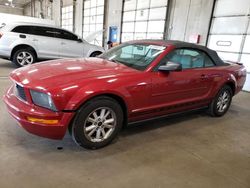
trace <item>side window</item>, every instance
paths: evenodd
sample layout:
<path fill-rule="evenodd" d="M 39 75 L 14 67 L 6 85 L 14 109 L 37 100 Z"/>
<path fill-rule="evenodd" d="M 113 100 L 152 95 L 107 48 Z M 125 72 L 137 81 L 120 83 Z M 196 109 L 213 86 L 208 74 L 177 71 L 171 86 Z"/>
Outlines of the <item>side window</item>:
<path fill-rule="evenodd" d="M 182 58 L 181 63 L 184 69 L 187 68 L 200 68 L 204 66 L 204 53 L 199 51 L 186 49 L 183 49 Z"/>
<path fill-rule="evenodd" d="M 211 67 L 215 66 L 214 62 L 212 61 L 210 57 L 205 54 L 205 65 L 203 66 L 207 67 Z"/>
<path fill-rule="evenodd" d="M 64 39 L 72 40 L 77 41 L 78 37 L 75 35 L 71 33 L 66 31 L 62 31 Z"/>
<path fill-rule="evenodd" d="M 184 69 L 192 67 L 191 66 L 191 55 L 186 52 L 183 52 L 186 50 L 182 49 L 178 49 L 176 50 L 175 50 L 171 52 L 164 58 L 160 64 L 161 65 L 165 65 L 169 62 L 179 63 L 182 64 L 182 68 Z"/>
<path fill-rule="evenodd" d="M 56 32 L 55 32 L 54 28 L 46 27 L 34 26 L 33 30 L 33 34 L 36 35 L 48 37 L 55 37 Z"/>
<path fill-rule="evenodd" d="M 178 49 L 173 51 L 169 54 L 162 60 L 161 65 L 163 65 L 170 61 L 171 62 L 179 63 L 182 64 L 182 68 L 185 69 L 196 68 L 209 67 L 214 66 L 214 64 L 210 57 L 208 56 L 203 52 L 198 50 L 190 49 Z"/>
<path fill-rule="evenodd" d="M 55 36 L 55 37 L 63 39 L 77 41 L 78 39 L 78 37 L 72 33 L 69 32 L 64 30 L 56 29 L 54 30 L 58 33 L 61 33 Z"/>
<path fill-rule="evenodd" d="M 31 34 L 31 26 L 19 26 L 15 27 L 13 30 L 12 28 L 12 32 L 20 33 L 27 34 Z"/>
<path fill-rule="evenodd" d="M 36 32 L 37 30 L 38 34 L 46 37 L 55 37 L 57 33 L 54 28 L 48 27 L 36 27 Z"/>
<path fill-rule="evenodd" d="M 170 61 L 171 62 L 177 63 L 181 63 L 182 55 L 183 51 L 182 53 L 183 50 L 174 50 L 174 51 L 170 53 L 170 54 L 166 56 L 166 63 Z"/>

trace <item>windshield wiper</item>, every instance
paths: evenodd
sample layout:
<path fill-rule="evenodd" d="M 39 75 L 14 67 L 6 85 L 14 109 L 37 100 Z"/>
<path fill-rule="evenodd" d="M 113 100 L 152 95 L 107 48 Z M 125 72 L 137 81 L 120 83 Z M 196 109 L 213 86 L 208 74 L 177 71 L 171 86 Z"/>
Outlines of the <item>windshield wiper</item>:
<path fill-rule="evenodd" d="M 128 67 L 132 67 L 133 69 L 133 65 L 131 65 L 128 63 L 121 61 L 113 59 L 108 60 L 111 61 L 115 63 L 124 65 Z"/>

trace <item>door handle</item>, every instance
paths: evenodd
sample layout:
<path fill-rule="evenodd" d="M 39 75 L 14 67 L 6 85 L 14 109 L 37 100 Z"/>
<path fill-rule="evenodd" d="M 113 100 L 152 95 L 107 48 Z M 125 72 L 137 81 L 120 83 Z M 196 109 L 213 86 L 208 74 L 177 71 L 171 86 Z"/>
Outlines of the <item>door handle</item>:
<path fill-rule="evenodd" d="M 67 43 L 61 42 L 62 45 L 65 45 Z"/>
<path fill-rule="evenodd" d="M 26 38 L 26 35 L 20 34 L 19 37 L 22 38 Z"/>
<path fill-rule="evenodd" d="M 34 42 L 37 42 L 39 40 L 37 39 L 33 39 Z"/>

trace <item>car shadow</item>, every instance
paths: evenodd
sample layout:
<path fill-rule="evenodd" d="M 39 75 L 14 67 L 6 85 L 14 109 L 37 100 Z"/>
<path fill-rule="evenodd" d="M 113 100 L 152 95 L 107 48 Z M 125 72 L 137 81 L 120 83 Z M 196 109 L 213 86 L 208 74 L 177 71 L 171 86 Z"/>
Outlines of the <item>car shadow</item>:
<path fill-rule="evenodd" d="M 110 155 L 114 155 L 115 153 L 124 152 L 132 148 L 142 144 L 143 140 L 138 140 L 132 137 L 145 133 L 149 133 L 157 129 L 162 130 L 166 127 L 176 126 L 179 123 L 187 121 L 191 121 L 196 118 L 203 116 L 207 116 L 204 110 L 196 110 L 198 111 L 187 112 L 180 114 L 148 121 L 128 125 L 124 127 L 117 138 L 115 138 L 109 146 L 95 150 L 88 150 L 76 145 L 72 139 L 68 132 L 62 140 L 52 140 L 44 138 L 40 138 L 34 135 L 30 135 L 31 140 L 23 142 L 19 146 L 25 148 L 23 149 L 30 150 L 38 152 L 36 153 L 51 152 L 62 153 L 66 152 L 74 153 L 83 153 L 86 155 L 92 155 L 94 154 L 97 158 Z M 148 136 L 144 135 L 148 142 L 153 141 L 160 138 L 152 137 L 148 138 Z M 123 146 L 126 145 L 126 147 Z"/>
<path fill-rule="evenodd" d="M 166 127 L 169 126 L 173 126 L 182 122 L 188 121 L 192 121 L 191 120 L 201 116 L 208 116 L 208 115 L 204 109 L 199 109 L 201 110 L 198 110 L 186 112 L 181 113 L 159 118 L 152 120 L 147 121 L 138 123 L 130 124 L 124 127 L 120 134 L 123 137 L 131 136 L 132 135 L 139 134 L 160 128 Z"/>
<path fill-rule="evenodd" d="M 127 151 L 142 145 L 146 145 L 152 142 L 157 142 L 162 139 L 170 138 L 170 140 L 177 136 L 179 140 L 180 139 L 188 135 L 198 129 L 204 128 L 204 126 L 217 126 L 221 122 L 225 121 L 225 118 L 210 118 L 205 109 L 201 109 L 199 110 L 191 111 L 156 119 L 134 124 L 130 124 L 124 127 L 121 131 L 118 137 L 113 140 L 111 144 L 106 147 L 95 150 L 88 150 L 76 145 L 69 134 L 69 133 L 66 134 L 63 140 L 53 140 L 42 138 L 32 135 L 28 136 L 31 138 L 18 145 L 26 150 L 30 150 L 34 151 L 38 153 L 51 152 L 56 153 L 59 155 L 63 155 L 69 153 L 74 154 L 78 156 L 86 158 L 90 157 L 101 158 L 107 156 L 118 155 L 118 153 L 126 153 Z M 230 109 L 229 110 L 226 116 L 231 116 L 238 113 L 241 109 L 236 106 Z M 207 119 L 209 118 L 210 123 L 203 124 L 202 122 Z M 185 130 L 183 133 L 183 127 Z"/>
<path fill-rule="evenodd" d="M 223 118 L 211 118 L 209 123 L 204 124 L 203 122 L 208 118 L 210 118 L 205 109 L 192 111 L 166 117 L 130 125 L 123 128 L 118 137 L 117 137 L 106 147 L 95 150 L 89 150 L 76 145 L 69 134 L 68 132 L 63 139 L 58 141 L 42 138 L 32 135 L 31 134 L 32 140 L 26 141 L 18 146 L 26 150 L 28 155 L 33 155 L 35 152 L 37 156 L 43 155 L 43 153 L 50 153 L 56 156 L 58 161 L 64 161 L 66 156 L 71 158 L 80 163 L 85 163 L 82 161 L 93 161 L 109 157 L 114 157 L 122 155 L 126 155 L 130 151 L 134 152 L 141 147 L 152 148 L 152 145 L 157 146 L 157 143 L 164 144 L 172 144 L 179 140 L 182 141 L 188 138 L 201 129 L 207 126 L 216 126 L 225 119 Z M 230 109 L 228 117 L 232 113 L 233 113 Z"/>
<path fill-rule="evenodd" d="M 14 68 L 18 68 L 15 64 L 11 62 L 6 60 L 0 59 L 0 68 L 12 68 L 10 69 Z"/>

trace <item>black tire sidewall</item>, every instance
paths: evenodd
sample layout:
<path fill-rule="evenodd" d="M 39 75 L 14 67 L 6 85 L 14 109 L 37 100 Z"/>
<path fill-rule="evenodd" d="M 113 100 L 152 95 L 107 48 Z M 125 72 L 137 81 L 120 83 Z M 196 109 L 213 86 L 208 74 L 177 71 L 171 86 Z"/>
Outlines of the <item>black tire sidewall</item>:
<path fill-rule="evenodd" d="M 100 97 L 89 101 L 84 105 L 81 108 L 77 113 L 72 126 L 72 130 L 71 131 L 73 140 L 79 145 L 85 148 L 90 149 L 97 149 L 105 146 L 109 144 L 117 135 L 122 127 L 123 123 L 123 112 L 119 104 L 114 100 L 110 98 L 106 97 Z M 100 107 L 107 107 L 112 109 L 116 115 L 117 123 L 115 129 L 110 137 L 105 140 L 101 142 L 92 142 L 87 139 L 84 133 L 84 124 L 85 120 L 91 112 Z"/>
<path fill-rule="evenodd" d="M 27 52 L 31 54 L 33 58 L 33 63 L 32 64 L 36 62 L 36 57 L 34 52 L 30 49 L 26 48 L 27 49 L 20 49 L 18 50 L 14 53 L 12 62 L 17 66 L 20 67 L 24 67 L 18 63 L 17 59 L 17 55 L 21 52 Z"/>
<path fill-rule="evenodd" d="M 212 113 L 213 115 L 219 117 L 224 115 L 228 110 L 231 104 L 233 93 L 231 87 L 227 85 L 226 85 L 222 87 L 218 93 L 213 101 L 213 103 L 211 107 Z M 230 95 L 230 100 L 227 107 L 223 112 L 219 112 L 217 108 L 217 102 L 220 96 L 224 91 L 228 91 Z"/>

